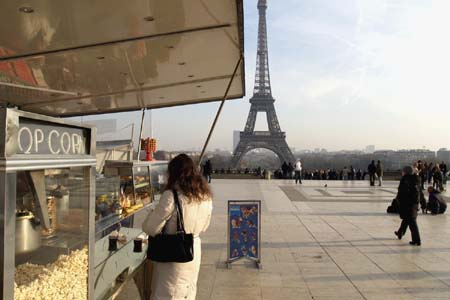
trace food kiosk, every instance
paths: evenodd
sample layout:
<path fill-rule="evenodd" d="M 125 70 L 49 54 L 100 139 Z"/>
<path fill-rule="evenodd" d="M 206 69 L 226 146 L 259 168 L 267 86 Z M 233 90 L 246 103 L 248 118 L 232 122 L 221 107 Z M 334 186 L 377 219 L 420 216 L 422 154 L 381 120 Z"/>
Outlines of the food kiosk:
<path fill-rule="evenodd" d="M 138 247 L 142 234 L 139 223 L 150 202 L 157 199 L 164 181 L 164 163 L 110 162 L 104 174 L 95 174 L 95 129 L 63 118 L 149 109 L 242 98 L 245 93 L 243 22 L 243 0 L 108 1 L 33 1 L 27 4 L 11 0 L 3 0 L 0 12 L 0 29 L 0 278 L 0 300 L 114 299 L 125 281 L 148 275 L 141 270 L 145 260 L 145 244 Z M 148 298 L 148 290 L 144 287 L 140 290 L 142 299 Z"/>

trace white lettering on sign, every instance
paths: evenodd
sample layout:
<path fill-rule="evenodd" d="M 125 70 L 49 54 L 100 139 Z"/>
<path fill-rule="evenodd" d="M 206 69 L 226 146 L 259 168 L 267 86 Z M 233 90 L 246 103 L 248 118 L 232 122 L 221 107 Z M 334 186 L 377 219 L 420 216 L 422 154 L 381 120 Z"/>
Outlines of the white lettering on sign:
<path fill-rule="evenodd" d="M 49 134 L 48 145 L 49 149 L 52 154 L 59 154 L 61 150 L 59 147 L 57 150 L 54 150 L 53 145 L 53 137 L 55 134 L 57 139 L 60 136 L 58 131 L 54 130 L 51 130 Z"/>
<path fill-rule="evenodd" d="M 72 152 L 75 154 L 80 152 L 81 150 L 81 137 L 77 134 L 72 134 Z"/>
<path fill-rule="evenodd" d="M 33 141 L 33 135 L 30 129 L 26 127 L 24 127 L 20 129 L 18 134 L 19 146 L 20 151 L 25 153 L 26 154 L 30 154 L 31 152 Z M 21 142 L 21 137 L 24 132 L 29 135 L 28 138 L 28 144 L 26 150 L 24 148 Z"/>
<path fill-rule="evenodd" d="M 35 140 L 34 144 L 35 148 L 35 152 L 39 152 L 39 144 L 43 142 L 44 140 L 44 134 L 42 130 L 40 129 L 36 129 L 34 133 L 34 140 Z"/>
<path fill-rule="evenodd" d="M 18 135 L 18 145 L 19 149 L 22 154 L 37 154 L 42 153 L 55 154 L 86 154 L 85 143 L 83 136 L 77 133 L 72 133 L 65 131 L 59 131 L 54 129 L 50 130 L 43 130 L 39 128 L 31 128 L 24 126 L 20 128 Z"/>
<path fill-rule="evenodd" d="M 61 137 L 60 143 L 62 150 L 64 154 L 68 154 L 70 150 L 70 144 L 71 142 L 69 133 L 65 132 L 64 132 Z M 66 140 L 66 144 L 65 142 Z"/>

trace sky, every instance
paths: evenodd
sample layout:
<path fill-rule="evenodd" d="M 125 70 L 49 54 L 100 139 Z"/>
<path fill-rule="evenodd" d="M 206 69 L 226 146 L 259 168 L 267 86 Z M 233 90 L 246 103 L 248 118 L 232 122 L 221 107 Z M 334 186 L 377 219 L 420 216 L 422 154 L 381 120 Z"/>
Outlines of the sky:
<path fill-rule="evenodd" d="M 288 145 L 298 150 L 305 149 L 325 148 L 329 150 L 362 149 L 367 145 L 375 145 L 377 149 L 400 149 L 425 148 L 436 150 L 442 147 L 450 148 L 450 121 L 446 118 L 450 110 L 450 39 L 448 33 L 450 26 L 450 1 L 442 0 L 268 0 L 268 43 L 272 90 L 278 117 L 282 130 L 286 132 Z M 211 103 L 153 110 L 151 114 L 151 125 L 147 117 L 144 136 L 149 134 L 151 127 L 159 149 L 170 150 L 199 149 L 203 144 L 220 103 Z M 246 98 L 226 102 L 209 147 L 210 151 L 217 148 L 232 150 L 234 130 L 243 130 L 250 107 L 248 100 L 252 95 L 256 56 L 258 13 L 256 0 L 245 0 L 244 4 L 245 28 Z M 140 112 L 101 116 L 93 118 L 117 118 L 117 128 L 120 129 L 135 121 L 137 127 L 140 121 Z M 130 134 L 130 127 L 116 133 L 101 135 L 100 139 L 124 138 Z M 256 130 L 268 130 L 263 116 L 258 115 Z"/>

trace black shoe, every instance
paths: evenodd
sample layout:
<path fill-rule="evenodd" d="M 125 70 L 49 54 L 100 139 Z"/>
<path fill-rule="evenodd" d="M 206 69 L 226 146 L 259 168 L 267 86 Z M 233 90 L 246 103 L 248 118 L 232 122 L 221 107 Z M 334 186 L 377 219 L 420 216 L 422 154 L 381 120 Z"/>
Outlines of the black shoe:
<path fill-rule="evenodd" d="M 397 231 L 394 232 L 394 233 L 397 237 L 400 241 L 402 239 L 402 235 Z"/>
<path fill-rule="evenodd" d="M 412 245 L 421 246 L 421 242 L 420 241 L 418 242 L 410 241 L 409 244 Z"/>

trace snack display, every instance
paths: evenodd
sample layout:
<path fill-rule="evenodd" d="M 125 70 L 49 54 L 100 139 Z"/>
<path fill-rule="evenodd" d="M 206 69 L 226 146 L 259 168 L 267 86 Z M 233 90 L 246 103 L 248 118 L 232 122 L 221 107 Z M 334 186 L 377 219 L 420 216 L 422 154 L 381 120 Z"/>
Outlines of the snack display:
<path fill-rule="evenodd" d="M 69 255 L 62 255 L 53 263 L 46 265 L 39 265 L 28 263 L 16 267 L 14 295 L 14 300 L 83 300 L 87 299 L 87 285 L 88 257 L 87 248 L 71 252 Z"/>

